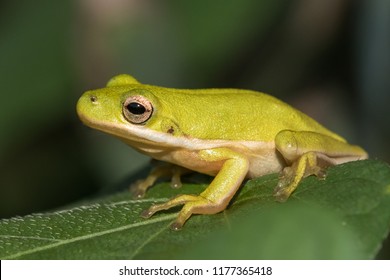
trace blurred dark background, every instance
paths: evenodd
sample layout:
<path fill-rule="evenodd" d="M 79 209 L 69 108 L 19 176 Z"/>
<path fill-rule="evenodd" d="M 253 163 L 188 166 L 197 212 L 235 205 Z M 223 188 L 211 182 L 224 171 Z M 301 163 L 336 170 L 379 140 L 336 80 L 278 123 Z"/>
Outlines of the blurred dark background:
<path fill-rule="evenodd" d="M 245 0 L 184 1 L 180 0 L 155 1 L 151 0 L 96 0 L 64 1 L 57 0 L 13 1 L 0 1 L 0 88 L 1 95 L 0 130 L 0 217 L 3 218 L 56 208 L 94 194 L 105 187 L 116 184 L 148 163 L 148 159 L 136 153 L 116 139 L 83 126 L 76 116 L 75 107 L 78 97 L 86 90 L 101 87 L 113 76 L 120 73 L 132 73 L 140 82 L 163 86 L 189 88 L 230 87 L 252 89 L 270 93 L 290 103 L 353 142 L 367 148 L 370 157 L 390 161 L 390 132 L 388 107 L 390 103 L 390 0 L 265 0 L 261 1 Z"/>

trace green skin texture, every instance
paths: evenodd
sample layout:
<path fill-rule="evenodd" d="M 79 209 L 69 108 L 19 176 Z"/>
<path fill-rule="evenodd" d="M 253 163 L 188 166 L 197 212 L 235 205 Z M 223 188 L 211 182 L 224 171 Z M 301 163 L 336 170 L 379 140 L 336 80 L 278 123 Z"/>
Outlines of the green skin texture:
<path fill-rule="evenodd" d="M 152 157 L 181 167 L 182 168 L 164 166 L 156 168 L 146 179 L 135 184 L 132 189 L 141 198 L 158 177 L 172 173 L 172 186 L 180 187 L 180 175 L 188 170 L 196 171 L 216 176 L 209 187 L 199 195 L 182 195 L 162 204 L 154 205 L 142 213 L 143 217 L 148 218 L 158 211 L 168 209 L 177 205 L 185 204 L 171 227 L 176 230 L 181 228 L 187 219 L 193 214 L 213 214 L 224 210 L 245 178 L 251 178 L 274 172 L 281 172 L 281 178 L 275 189 L 275 198 L 280 201 L 285 201 L 296 188 L 302 179 L 310 175 L 324 176 L 324 169 L 328 166 L 368 158 L 367 153 L 360 147 L 348 144 L 345 139 L 330 131 L 306 115 L 272 96 L 254 91 L 234 89 L 199 89 L 195 90 L 173 89 L 141 84 L 131 76 L 123 74 L 112 78 L 105 88 L 85 92 L 77 103 L 77 111 L 80 118 L 86 125 L 117 137 L 137 150 Z M 126 100 L 136 97 L 152 106 L 149 117 L 141 122 L 135 123 L 126 108 Z"/>

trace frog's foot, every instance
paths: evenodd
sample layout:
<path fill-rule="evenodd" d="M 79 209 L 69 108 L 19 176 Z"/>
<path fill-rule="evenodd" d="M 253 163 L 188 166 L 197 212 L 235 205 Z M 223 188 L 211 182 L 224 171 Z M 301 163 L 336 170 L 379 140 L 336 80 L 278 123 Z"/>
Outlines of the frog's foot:
<path fill-rule="evenodd" d="M 132 193 L 133 197 L 138 199 L 144 197 L 146 192 L 159 178 L 172 176 L 171 183 L 171 188 L 179 188 L 182 186 L 181 179 L 181 175 L 182 175 L 190 171 L 182 167 L 169 164 L 162 164 L 162 165 L 155 167 L 145 179 L 138 180 L 130 186 L 130 192 Z"/>
<path fill-rule="evenodd" d="M 181 229 L 184 224 L 189 217 L 193 214 L 214 214 L 219 212 L 225 209 L 226 205 L 218 203 L 213 202 L 208 199 L 201 196 L 191 195 L 181 195 L 172 199 L 165 203 L 153 205 L 148 209 L 145 210 L 141 213 L 141 217 L 145 218 L 149 218 L 155 213 L 162 210 L 166 210 L 176 206 L 184 204 L 184 205 L 174 223 L 171 224 L 171 229 L 176 230 Z"/>
<path fill-rule="evenodd" d="M 293 191 L 295 190 L 302 179 L 310 175 L 315 175 L 320 178 L 325 178 L 326 174 L 324 168 L 320 167 L 317 163 L 317 154 L 314 152 L 308 152 L 303 155 L 289 167 L 285 167 L 282 172 L 277 186 L 274 191 L 274 196 L 278 202 L 282 202 L 286 201 Z"/>
<path fill-rule="evenodd" d="M 321 178 L 325 177 L 324 169 L 330 166 L 353 160 L 363 159 L 367 157 L 366 153 L 360 148 L 349 144 L 341 140 L 330 136 L 315 132 L 307 131 L 302 131 L 282 130 L 275 136 L 275 144 L 276 148 L 281 154 L 287 163 L 291 163 L 291 166 L 285 168 L 282 172 L 281 178 L 274 192 L 274 195 L 278 201 L 285 201 L 297 187 L 300 181 L 304 178 L 310 175 L 315 175 Z"/>

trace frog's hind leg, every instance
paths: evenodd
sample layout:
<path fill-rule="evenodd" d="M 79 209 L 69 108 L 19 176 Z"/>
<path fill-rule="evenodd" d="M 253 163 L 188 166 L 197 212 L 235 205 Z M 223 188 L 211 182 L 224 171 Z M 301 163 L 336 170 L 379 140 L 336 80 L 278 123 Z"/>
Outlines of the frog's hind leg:
<path fill-rule="evenodd" d="M 275 138 L 276 147 L 289 165 L 282 170 L 281 177 L 275 190 L 274 195 L 277 200 L 282 202 L 287 200 L 291 193 L 295 190 L 302 179 L 311 175 L 315 175 L 320 178 L 325 178 L 325 168 L 334 165 L 354 160 L 367 158 L 366 152 L 357 146 L 350 145 L 341 139 L 337 139 L 329 136 L 314 132 L 283 130 Z"/>
<path fill-rule="evenodd" d="M 290 166 L 285 167 L 282 171 L 281 176 L 277 185 L 274 191 L 274 195 L 277 200 L 281 202 L 286 201 L 291 194 L 297 187 L 301 180 L 306 177 L 311 175 L 315 175 L 320 178 L 325 178 L 325 169 L 326 165 L 319 166 L 317 159 L 317 154 L 314 152 L 309 152 L 304 154 L 296 161 Z"/>

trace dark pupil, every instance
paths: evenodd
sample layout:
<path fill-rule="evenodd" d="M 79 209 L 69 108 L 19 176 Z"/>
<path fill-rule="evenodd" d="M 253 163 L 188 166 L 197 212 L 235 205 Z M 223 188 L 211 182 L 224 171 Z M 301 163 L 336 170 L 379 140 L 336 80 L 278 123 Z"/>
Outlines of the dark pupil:
<path fill-rule="evenodd" d="M 134 102 L 130 103 L 127 106 L 128 111 L 136 115 L 140 115 L 144 114 L 146 110 L 144 106 L 138 103 Z"/>

